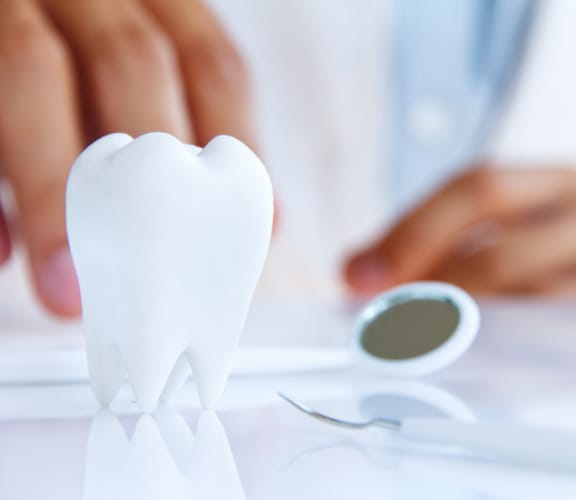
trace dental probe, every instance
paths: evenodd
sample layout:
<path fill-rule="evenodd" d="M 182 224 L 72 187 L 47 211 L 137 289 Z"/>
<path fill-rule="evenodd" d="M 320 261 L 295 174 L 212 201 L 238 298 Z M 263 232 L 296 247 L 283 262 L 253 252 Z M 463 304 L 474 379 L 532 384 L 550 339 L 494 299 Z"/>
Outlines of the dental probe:
<path fill-rule="evenodd" d="M 524 427 L 502 424 L 462 422 L 443 418 L 405 418 L 401 420 L 382 418 L 375 418 L 363 421 L 351 421 L 333 417 L 312 409 L 280 392 L 278 396 L 300 411 L 325 423 L 349 429 L 361 429 L 376 427 L 397 431 L 407 438 L 445 446 L 456 446 L 468 449 L 491 458 L 537 465 L 567 468 L 576 468 L 576 434 L 563 431 Z"/>

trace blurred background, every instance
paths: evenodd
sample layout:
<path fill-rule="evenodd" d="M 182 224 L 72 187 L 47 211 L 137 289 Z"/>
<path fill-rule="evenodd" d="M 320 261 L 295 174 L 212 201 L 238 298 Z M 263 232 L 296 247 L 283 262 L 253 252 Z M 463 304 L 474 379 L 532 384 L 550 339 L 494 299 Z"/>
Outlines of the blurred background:
<path fill-rule="evenodd" d="M 393 21 L 395 2 L 378 0 L 317 2 L 297 0 L 288 3 L 251 0 L 240 2 L 213 0 L 211 3 L 243 50 L 254 79 L 263 156 L 274 180 L 281 209 L 281 220 L 260 288 L 261 295 L 300 297 L 306 296 L 339 297 L 344 293 L 341 275 L 342 263 L 350 253 L 371 241 L 396 218 L 395 208 L 392 202 L 394 159 L 390 141 L 394 117 L 394 32 Z M 549 0 L 536 6 L 525 49 L 518 52 L 517 73 L 480 154 L 507 168 L 517 166 L 576 165 L 576 66 L 571 55 L 576 44 L 576 4 L 568 0 Z M 426 3 L 447 19 L 467 14 L 455 12 L 450 2 L 411 2 L 422 8 Z M 448 125 L 448 147 L 456 147 L 458 121 L 461 117 L 455 116 L 453 125 Z M 440 104 L 457 115 L 449 95 Z M 458 2 L 485 6 L 499 2 Z M 438 188 L 439 179 L 425 189 Z"/>
<path fill-rule="evenodd" d="M 576 42 L 576 4 L 570 0 L 524 1 L 411 2 L 334 0 L 330 2 L 247 0 L 242 1 L 214 0 L 208 2 L 245 58 L 254 85 L 260 153 L 274 181 L 281 217 L 256 297 L 277 299 L 314 298 L 337 300 L 348 294 L 342 276 L 345 259 L 390 229 L 395 221 L 476 159 L 486 159 L 502 168 L 564 166 L 576 166 L 576 70 L 572 55 Z M 7 310 L 24 301 L 37 312 L 24 279 L 22 259 L 17 256 L 0 273 L 0 298 Z M 483 115 L 465 103 L 476 102 L 466 83 L 442 88 L 443 74 L 448 82 L 455 66 L 461 80 L 478 76 L 481 103 L 490 111 Z M 414 68 L 435 68 L 427 94 L 426 77 L 407 63 L 409 54 L 415 55 Z M 420 152 L 415 157 L 404 157 L 397 151 L 411 141 Z M 433 167 L 429 176 L 418 165 L 429 160 Z M 463 60 L 477 61 L 479 77 Z M 429 40 L 440 40 L 428 53 Z M 499 32 L 498 21 L 509 26 Z M 423 85 L 406 83 L 408 77 Z"/>

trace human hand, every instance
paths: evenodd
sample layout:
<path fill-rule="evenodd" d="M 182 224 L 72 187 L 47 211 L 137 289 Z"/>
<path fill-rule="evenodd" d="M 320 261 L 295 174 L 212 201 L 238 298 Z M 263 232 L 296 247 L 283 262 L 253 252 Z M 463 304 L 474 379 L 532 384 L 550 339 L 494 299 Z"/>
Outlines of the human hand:
<path fill-rule="evenodd" d="M 375 294 L 397 284 L 413 280 L 439 280 L 454 283 L 474 293 L 554 294 L 576 295 L 576 171 L 568 168 L 555 168 L 520 170 L 499 170 L 483 166 L 468 172 L 449 183 L 398 223 L 390 232 L 372 246 L 360 252 L 348 261 L 345 268 L 345 278 L 350 287 L 361 295 Z"/>
<path fill-rule="evenodd" d="M 0 264 L 9 258 L 13 234 L 21 235 L 27 248 L 31 273 L 38 295 L 46 307 L 59 315 L 74 316 L 81 311 L 75 274 L 67 247 L 64 214 L 64 196 L 67 174 L 75 158 L 85 146 L 100 135 L 116 131 L 137 135 L 150 131 L 166 131 L 185 141 L 202 145 L 219 133 L 231 134 L 254 146 L 249 80 L 243 62 L 231 41 L 208 8 L 198 0 L 0 0 L 0 172 L 12 187 L 18 210 L 15 231 L 9 231 L 5 214 L 0 212 Z"/>

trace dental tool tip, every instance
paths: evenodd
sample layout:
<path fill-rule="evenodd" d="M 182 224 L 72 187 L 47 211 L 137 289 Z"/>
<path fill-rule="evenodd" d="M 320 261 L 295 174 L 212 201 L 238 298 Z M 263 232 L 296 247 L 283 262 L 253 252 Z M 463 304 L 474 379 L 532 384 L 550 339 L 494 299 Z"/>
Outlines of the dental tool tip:
<path fill-rule="evenodd" d="M 328 424 L 350 429 L 364 429 L 370 427 L 379 427 L 394 430 L 399 430 L 401 427 L 401 421 L 385 418 L 377 418 L 364 421 L 354 421 L 346 420 L 330 416 L 312 409 L 309 407 L 289 397 L 285 394 L 281 392 L 277 392 L 277 395 L 295 408 L 307 415 Z"/>

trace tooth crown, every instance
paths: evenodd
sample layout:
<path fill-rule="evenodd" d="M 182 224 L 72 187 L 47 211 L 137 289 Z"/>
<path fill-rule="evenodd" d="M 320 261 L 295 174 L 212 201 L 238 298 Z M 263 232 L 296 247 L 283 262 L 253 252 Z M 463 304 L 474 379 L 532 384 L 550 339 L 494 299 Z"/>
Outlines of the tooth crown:
<path fill-rule="evenodd" d="M 96 396 L 104 406 L 111 402 L 126 374 L 142 411 L 153 411 L 162 395 L 166 396 L 188 375 L 189 365 L 193 369 L 200 397 L 205 406 L 212 406 L 223 389 L 230 369 L 231 357 L 238 341 L 254 290 L 263 266 L 270 240 L 273 206 L 271 185 L 264 167 L 253 153 L 238 140 L 225 136 L 216 137 L 203 149 L 184 145 L 168 134 L 150 133 L 133 140 L 126 134 L 112 134 L 97 141 L 80 155 L 70 173 L 67 191 L 67 221 L 69 242 L 80 285 L 89 368 Z"/>

